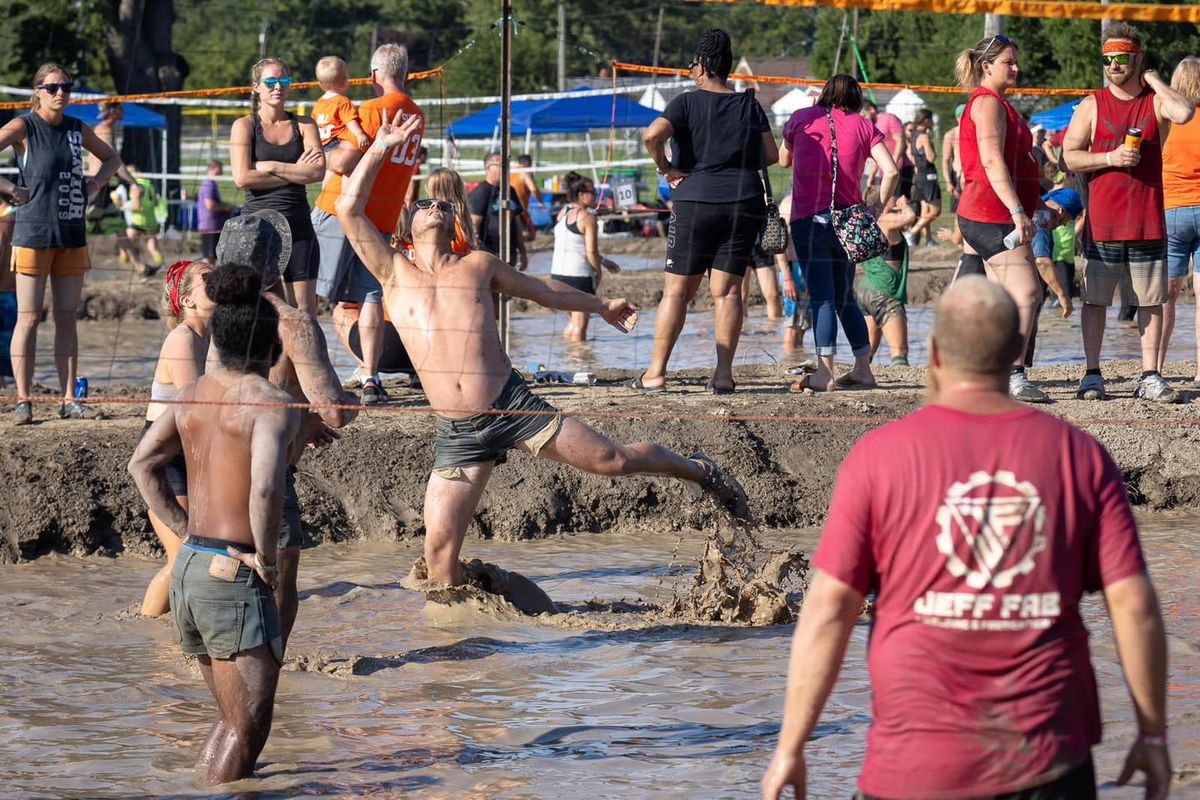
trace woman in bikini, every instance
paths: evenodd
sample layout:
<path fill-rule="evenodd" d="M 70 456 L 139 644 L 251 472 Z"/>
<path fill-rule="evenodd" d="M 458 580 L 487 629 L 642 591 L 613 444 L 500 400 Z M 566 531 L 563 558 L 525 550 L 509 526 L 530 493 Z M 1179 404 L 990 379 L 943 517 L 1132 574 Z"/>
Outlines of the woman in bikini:
<path fill-rule="evenodd" d="M 162 344 L 154 375 L 143 434 L 164 411 L 182 387 L 202 375 L 209 347 L 209 322 L 214 306 L 206 292 L 205 283 L 212 268 L 208 261 L 202 260 L 180 261 L 168 266 L 161 306 L 170 331 Z M 169 610 L 169 584 L 172 567 L 181 542 L 153 512 L 149 512 L 150 522 L 167 555 L 167 561 L 150 582 L 143 599 L 141 613 L 146 616 L 158 616 Z M 188 489 L 184 455 L 180 451 L 164 470 L 170 490 L 186 510 Z"/>

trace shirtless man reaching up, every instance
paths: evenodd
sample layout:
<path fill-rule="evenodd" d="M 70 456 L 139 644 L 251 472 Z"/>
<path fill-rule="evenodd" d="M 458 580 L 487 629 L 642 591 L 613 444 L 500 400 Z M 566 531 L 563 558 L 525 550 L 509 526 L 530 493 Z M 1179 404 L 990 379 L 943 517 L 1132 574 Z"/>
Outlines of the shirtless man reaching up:
<path fill-rule="evenodd" d="M 429 200 L 418 201 L 411 223 L 413 260 L 392 248 L 363 213 L 374 178 L 390 152 L 416 132 L 420 119 L 401 120 L 399 115 L 379 128 L 374 145 L 363 156 L 337 202 L 338 216 L 357 255 L 383 286 L 383 299 L 392 322 L 407 349 L 436 418 L 437 439 L 434 466 L 424 499 L 425 551 L 430 579 L 452 585 L 464 583 L 458 559 L 468 525 L 495 465 L 504 461 L 508 450 L 518 449 L 600 475 L 657 474 L 697 482 L 727 505 L 744 512 L 744 493 L 701 452 L 687 459 L 655 443 L 615 443 L 576 419 L 564 416 L 529 391 L 500 345 L 491 293 L 525 298 L 554 309 L 594 313 L 625 333 L 636 324 L 636 307 L 624 299 L 607 300 L 554 282 L 544 282 L 519 272 L 488 253 L 478 250 L 461 257 L 453 253 L 454 212 L 452 204 Z"/>
<path fill-rule="evenodd" d="M 209 329 L 220 361 L 182 390 L 142 438 L 128 467 L 149 507 L 179 538 L 185 538 L 171 574 L 170 595 L 174 623 L 184 654 L 197 657 L 204 679 L 218 703 L 218 714 L 198 760 L 210 785 L 250 777 L 270 730 L 282 649 L 280 622 L 273 596 L 285 472 L 303 445 L 299 412 L 284 407 L 292 398 L 266 379 L 281 351 L 277 315 L 263 297 L 260 270 L 244 265 L 227 265 L 207 275 L 207 292 L 215 304 Z M 161 470 L 182 447 L 187 465 L 189 509 L 182 509 Z"/>

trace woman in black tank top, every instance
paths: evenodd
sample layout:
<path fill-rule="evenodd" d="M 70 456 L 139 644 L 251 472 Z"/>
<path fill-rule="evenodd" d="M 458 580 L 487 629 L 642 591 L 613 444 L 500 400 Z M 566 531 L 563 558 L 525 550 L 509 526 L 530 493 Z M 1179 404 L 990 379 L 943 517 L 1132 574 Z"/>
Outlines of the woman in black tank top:
<path fill-rule="evenodd" d="M 32 110 L 0 127 L 0 152 L 13 145 L 20 173 L 16 184 L 0 176 L 0 194 L 16 207 L 12 244 L 12 262 L 16 282 L 17 317 L 10 350 L 18 401 L 11 421 L 20 426 L 34 420 L 31 400 L 37 334 L 48 282 L 50 286 L 55 333 L 54 354 L 62 391 L 61 418 L 96 418 L 98 414 L 73 397 L 78 357 L 76 318 L 84 278 L 91 265 L 85 234 L 86 200 L 121 167 L 120 157 L 90 127 L 63 113 L 72 92 L 71 77 L 62 66 L 44 64 L 35 72 Z M 100 162 L 97 174 L 89 176 L 85 171 L 87 151 Z"/>
<path fill-rule="evenodd" d="M 230 138 L 230 159 L 235 183 L 247 193 L 241 212 L 246 213 L 268 209 L 284 214 L 289 223 L 292 236 L 291 257 L 283 274 L 285 294 L 289 303 L 314 316 L 316 309 L 315 283 L 319 264 L 319 253 L 311 221 L 306 185 L 322 181 L 325 171 L 325 161 L 316 124 L 311 118 L 293 115 L 284 108 L 291 82 L 290 69 L 279 59 L 263 59 L 251 69 L 252 95 L 251 114 L 234 121 Z"/>

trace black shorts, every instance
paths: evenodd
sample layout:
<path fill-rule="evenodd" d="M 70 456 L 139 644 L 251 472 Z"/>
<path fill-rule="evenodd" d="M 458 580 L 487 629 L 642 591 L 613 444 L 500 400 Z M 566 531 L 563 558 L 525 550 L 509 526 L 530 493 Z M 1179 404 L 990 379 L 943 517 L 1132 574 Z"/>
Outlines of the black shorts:
<path fill-rule="evenodd" d="M 414 372 L 411 360 L 393 324 L 385 324 L 378 366 L 378 371 L 384 373 Z M 351 327 L 348 336 L 348 340 L 351 352 L 359 361 L 363 361 L 360 331 L 357 320 Z"/>
<path fill-rule="evenodd" d="M 181 448 L 166 465 L 162 468 L 172 495 L 176 497 L 188 497 L 187 473 L 185 457 Z M 146 421 L 139 437 L 139 441 L 149 429 L 153 423 L 150 421 Z"/>
<path fill-rule="evenodd" d="M 293 240 L 291 256 L 283 273 L 283 280 L 287 283 L 316 280 L 318 274 L 320 261 L 319 248 L 314 234 L 306 239 Z M 311 222 L 309 228 L 311 232 Z"/>
<path fill-rule="evenodd" d="M 551 272 L 551 277 L 556 281 L 563 283 L 579 291 L 589 294 L 595 294 L 595 277 L 573 276 L 558 275 Z"/>
<path fill-rule="evenodd" d="M 899 180 L 897 194 L 911 199 L 915 172 L 915 167 L 911 164 L 899 167 Z"/>
<path fill-rule="evenodd" d="M 987 800 L 1093 800 L 1097 797 L 1094 764 L 1090 754 L 1086 761 L 1055 780 L 1042 785 L 1000 795 L 989 796 Z M 882 799 L 860 793 L 855 796 L 860 800 L 882 800 Z"/>
<path fill-rule="evenodd" d="M 942 199 L 942 190 L 937 172 L 930 170 L 923 174 L 918 181 L 919 186 L 915 185 L 913 192 L 914 199 L 925 203 L 941 205 Z"/>
<path fill-rule="evenodd" d="M 1015 229 L 1015 225 L 1011 223 L 990 223 L 976 222 L 965 218 L 960 215 L 958 218 L 959 228 L 964 240 L 985 261 L 1008 249 L 1003 242 L 1004 238 Z"/>
<path fill-rule="evenodd" d="M 709 203 L 690 201 L 675 201 L 668 226 L 666 272 L 678 275 L 695 276 L 705 274 L 710 268 L 742 277 L 753 261 L 753 246 L 761 233 L 765 220 L 765 205 L 762 197 L 754 197 L 743 201 L 724 203 Z"/>

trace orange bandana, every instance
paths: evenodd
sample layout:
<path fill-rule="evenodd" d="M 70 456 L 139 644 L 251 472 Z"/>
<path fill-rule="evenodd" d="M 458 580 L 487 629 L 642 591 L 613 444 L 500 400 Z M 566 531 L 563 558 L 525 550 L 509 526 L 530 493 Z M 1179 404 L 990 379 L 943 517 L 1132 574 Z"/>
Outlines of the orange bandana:
<path fill-rule="evenodd" d="M 1125 40 L 1110 40 L 1103 43 L 1102 48 L 1102 54 L 1107 55 L 1124 54 L 1122 53 L 1134 54 L 1139 53 L 1140 49 L 1135 43 Z"/>

